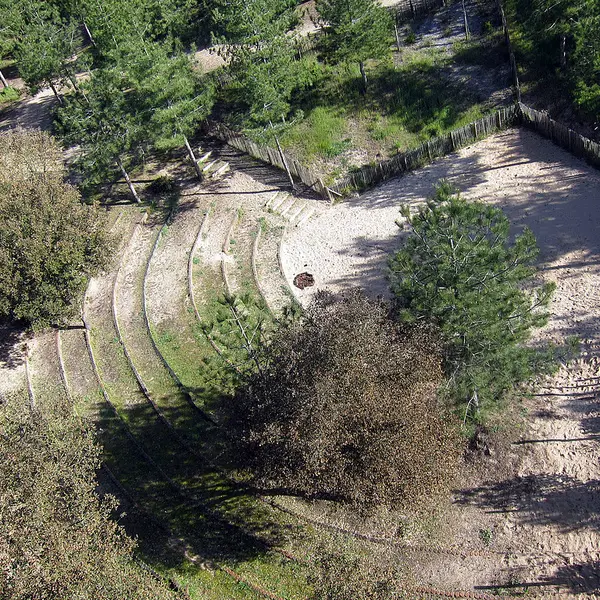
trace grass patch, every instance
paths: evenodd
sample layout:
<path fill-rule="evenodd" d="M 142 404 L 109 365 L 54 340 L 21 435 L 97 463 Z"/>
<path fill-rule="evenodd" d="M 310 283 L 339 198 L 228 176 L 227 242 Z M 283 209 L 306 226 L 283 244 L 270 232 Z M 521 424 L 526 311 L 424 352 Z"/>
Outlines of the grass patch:
<path fill-rule="evenodd" d="M 365 97 L 360 92 L 360 74 L 356 65 L 349 65 L 334 67 L 322 66 L 322 79 L 311 95 L 305 95 L 297 109 L 304 112 L 307 117 L 286 127 L 281 135 L 281 144 L 306 163 L 325 161 L 330 173 L 337 165 L 347 169 L 353 148 L 361 148 L 361 163 L 391 156 L 399 151 L 405 151 L 431 138 L 466 124 L 483 116 L 482 106 L 462 88 L 448 84 L 441 75 L 444 60 L 437 49 L 426 49 L 417 53 L 410 53 L 405 63 L 396 68 L 387 62 L 371 66 L 369 76 L 369 91 Z M 362 158 L 366 152 L 367 161 Z"/>
<path fill-rule="evenodd" d="M 6 104 L 14 102 L 20 100 L 20 94 L 18 90 L 10 86 L 5 88 L 0 89 L 0 104 Z"/>
<path fill-rule="evenodd" d="M 347 123 L 345 112 L 342 108 L 323 105 L 316 107 L 308 114 L 307 118 L 287 130 L 282 137 L 281 142 L 285 148 L 295 148 L 303 160 L 310 161 L 316 157 L 334 157 L 342 153 L 348 144 L 346 135 Z"/>

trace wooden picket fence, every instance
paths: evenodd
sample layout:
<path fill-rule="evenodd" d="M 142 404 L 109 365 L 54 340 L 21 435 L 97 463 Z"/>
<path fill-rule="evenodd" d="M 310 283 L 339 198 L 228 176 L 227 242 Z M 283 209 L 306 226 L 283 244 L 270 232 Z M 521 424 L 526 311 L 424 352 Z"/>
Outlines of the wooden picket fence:
<path fill-rule="evenodd" d="M 428 13 L 438 9 L 446 4 L 446 0 L 399 0 L 394 6 L 390 7 L 390 11 L 394 14 L 398 22 L 408 19 L 414 18 L 422 14 Z"/>
<path fill-rule="evenodd" d="M 423 166 L 437 158 L 444 156 L 491 134 L 515 125 L 518 120 L 518 109 L 514 106 L 509 106 L 462 127 L 440 136 L 434 138 L 413 149 L 373 165 L 365 165 L 350 173 L 337 182 L 330 188 L 334 193 L 344 195 L 353 190 L 364 190 L 386 180 Z"/>
<path fill-rule="evenodd" d="M 585 137 L 564 125 L 550 118 L 547 113 L 538 111 L 521 103 L 518 103 L 520 123 L 524 126 L 547 138 L 557 145 L 568 151 L 577 157 L 583 159 L 596 168 L 600 168 L 600 144 Z"/>
<path fill-rule="evenodd" d="M 219 123 L 212 123 L 209 128 L 211 134 L 239 150 L 251 156 L 286 171 L 285 161 L 291 174 L 320 195 L 325 198 L 329 197 L 321 178 L 320 174 L 302 165 L 295 159 L 286 155 L 278 150 L 268 146 L 259 144 Z"/>
<path fill-rule="evenodd" d="M 352 192 L 365 190 L 391 178 L 401 175 L 421 167 L 440 157 L 444 156 L 497 132 L 515 126 L 523 126 L 536 132 L 576 156 L 585 160 L 593 166 L 600 168 L 600 144 L 581 135 L 564 125 L 550 118 L 547 113 L 541 112 L 521 103 L 516 104 L 499 110 L 467 125 L 440 136 L 431 139 L 417 147 L 375 164 L 363 165 L 345 176 L 329 187 L 324 185 L 321 174 L 300 164 L 297 160 L 274 148 L 256 143 L 243 135 L 232 131 L 222 124 L 212 124 L 211 131 L 214 135 L 234 147 L 264 162 L 285 170 L 284 159 L 292 175 L 326 199 L 332 200 L 333 196 L 345 196 Z"/>

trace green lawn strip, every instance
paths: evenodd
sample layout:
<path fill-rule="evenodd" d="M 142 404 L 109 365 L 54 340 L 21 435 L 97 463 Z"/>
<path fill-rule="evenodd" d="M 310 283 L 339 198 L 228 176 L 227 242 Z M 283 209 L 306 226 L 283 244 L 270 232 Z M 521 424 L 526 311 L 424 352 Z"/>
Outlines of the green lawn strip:
<path fill-rule="evenodd" d="M 236 285 L 235 291 L 238 293 L 251 292 L 260 294 L 253 275 L 252 264 L 253 247 L 259 223 L 252 215 L 245 214 L 244 210 L 240 208 L 238 211 L 238 218 L 230 239 L 228 252 L 234 259 L 234 265 L 229 265 L 229 270 L 234 273 L 234 278 Z"/>
<path fill-rule="evenodd" d="M 126 346 L 132 361 L 142 380 L 149 390 L 153 400 L 169 422 L 182 438 L 201 446 L 206 443 L 207 422 L 203 421 L 178 386 L 154 349 L 144 316 L 143 286 L 146 264 L 160 227 L 156 226 L 156 230 L 145 242 L 139 257 L 131 257 L 131 261 L 140 261 L 134 267 L 132 284 L 125 291 L 120 284 L 117 291 L 117 310 L 123 342 Z M 124 293 L 133 295 L 127 299 L 135 305 L 129 320 L 119 310 L 119 300 Z"/>
<path fill-rule="evenodd" d="M 47 331 L 36 335 L 36 347 L 29 360 L 30 377 L 36 403 L 38 408 L 50 410 L 58 403 L 67 402 L 67 397 L 60 374 L 57 351 L 55 347 L 55 331 Z"/>
<path fill-rule="evenodd" d="M 173 318 L 162 322 L 158 326 L 151 325 L 153 336 L 159 350 L 186 390 L 193 398 L 195 403 L 203 409 L 221 396 L 227 375 L 224 371 L 224 361 L 213 349 L 192 312 L 182 308 L 177 314 L 174 310 Z M 213 432 L 207 427 L 205 442 L 211 440 Z"/>
<path fill-rule="evenodd" d="M 311 92 L 300 95 L 296 109 L 303 111 L 304 118 L 293 121 L 282 129 L 280 139 L 283 146 L 306 164 L 315 162 L 322 167 L 330 169 L 347 170 L 356 151 L 367 155 L 365 162 L 386 158 L 420 144 L 426 140 L 466 124 L 482 116 L 484 111 L 467 87 L 449 82 L 442 76 L 441 70 L 449 59 L 431 47 L 415 52 L 406 52 L 401 65 L 395 67 L 388 63 L 372 64 L 369 70 L 369 91 L 365 97 L 360 92 L 360 74 L 356 65 L 321 66 L 321 78 Z M 271 139 L 260 140 L 272 143 Z"/>
<path fill-rule="evenodd" d="M 267 562 L 260 556 L 235 565 L 234 570 L 250 582 L 263 586 L 271 590 L 277 590 L 278 594 L 284 598 L 297 599 L 306 599 L 308 591 L 307 576 L 310 567 L 289 560 L 279 555 L 272 554 L 272 562 Z"/>
<path fill-rule="evenodd" d="M 238 582 L 222 571 L 211 571 L 207 570 L 201 571 L 194 567 L 189 573 L 183 565 L 180 569 L 175 568 L 161 571 L 168 577 L 175 577 L 180 584 L 187 589 L 190 596 L 193 600 L 264 600 L 264 596 L 254 591 L 251 587 Z M 155 565 L 156 570 L 161 570 L 160 566 Z"/>
<path fill-rule="evenodd" d="M 93 418 L 98 427 L 100 441 L 104 448 L 104 460 L 120 482 L 138 503 L 141 509 L 162 521 L 175 536 L 179 536 L 192 551 L 217 561 L 223 556 L 235 571 L 238 567 L 237 560 L 244 560 L 246 553 L 255 554 L 264 551 L 260 548 L 253 548 L 253 541 L 243 533 L 236 535 L 230 529 L 222 530 L 210 517 L 206 517 L 198 507 L 183 504 L 182 499 L 149 463 L 144 458 L 126 434 L 122 424 L 107 407 L 100 404 L 92 406 L 88 398 L 85 409 L 90 417 L 93 412 Z M 245 568 L 242 576 L 255 577 L 261 575 L 261 586 L 269 586 L 269 578 L 276 582 L 281 580 L 281 570 L 270 578 L 271 570 L 262 555 L 254 558 L 249 568 Z M 197 566 L 181 564 L 178 568 L 169 570 L 179 579 L 179 572 L 183 569 L 188 580 L 203 587 L 207 584 L 214 586 L 213 580 L 219 571 L 210 574 Z M 151 521 L 147 525 L 147 531 L 136 531 L 145 538 L 142 548 L 152 561 L 152 553 L 156 551 L 154 538 L 157 534 L 156 524 Z M 225 593 L 232 585 L 239 587 L 229 576 L 217 577 L 216 593 Z M 162 543 L 169 541 L 163 538 Z M 246 552 L 239 551 L 245 548 Z"/>

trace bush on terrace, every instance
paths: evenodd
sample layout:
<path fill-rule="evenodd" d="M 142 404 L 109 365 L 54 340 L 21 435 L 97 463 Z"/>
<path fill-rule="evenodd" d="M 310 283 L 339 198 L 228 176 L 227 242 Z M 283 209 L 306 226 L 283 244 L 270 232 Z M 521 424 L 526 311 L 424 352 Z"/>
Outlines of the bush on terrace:
<path fill-rule="evenodd" d="M 262 366 L 238 392 L 230 412 L 227 424 L 238 443 L 238 453 L 254 473 L 256 483 L 271 488 L 283 488 L 286 493 L 333 499 L 366 508 L 380 505 L 414 507 L 447 491 L 452 479 L 459 449 L 453 426 L 443 416 L 435 393 L 442 377 L 440 356 L 434 333 L 428 326 L 400 326 L 389 319 L 387 305 L 367 300 L 360 293 L 351 293 L 340 302 L 322 294 L 308 310 L 304 319 L 279 330 L 261 356 Z"/>

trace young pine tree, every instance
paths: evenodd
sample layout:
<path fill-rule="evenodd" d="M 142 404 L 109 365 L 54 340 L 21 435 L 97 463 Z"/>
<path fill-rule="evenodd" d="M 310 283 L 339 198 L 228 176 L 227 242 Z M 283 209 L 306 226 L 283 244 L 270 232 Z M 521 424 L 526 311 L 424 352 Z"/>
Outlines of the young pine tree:
<path fill-rule="evenodd" d="M 388 11 L 373 0 L 317 0 L 316 7 L 321 18 L 326 24 L 326 30 L 328 34 L 327 52 L 332 59 L 337 62 L 345 61 L 358 63 L 362 77 L 363 87 L 363 93 L 366 93 L 368 80 L 365 68 L 365 60 L 383 58 L 390 53 L 390 39 L 392 28 L 392 21 Z"/>
<path fill-rule="evenodd" d="M 532 330 L 546 323 L 548 315 L 546 310 L 555 286 L 551 283 L 534 285 L 534 264 L 538 251 L 533 233 L 527 228 L 511 242 L 509 233 L 510 223 L 501 209 L 479 202 L 467 202 L 446 183 L 442 183 L 428 203 L 412 216 L 408 206 L 403 207 L 402 214 L 412 228 L 412 234 L 390 261 L 392 289 L 399 303 L 401 317 L 407 321 L 431 320 L 439 326 L 446 341 L 446 370 L 452 381 L 457 398 L 474 408 L 483 402 L 496 399 L 515 383 L 531 377 L 538 363 L 539 353 L 525 346 Z"/>

